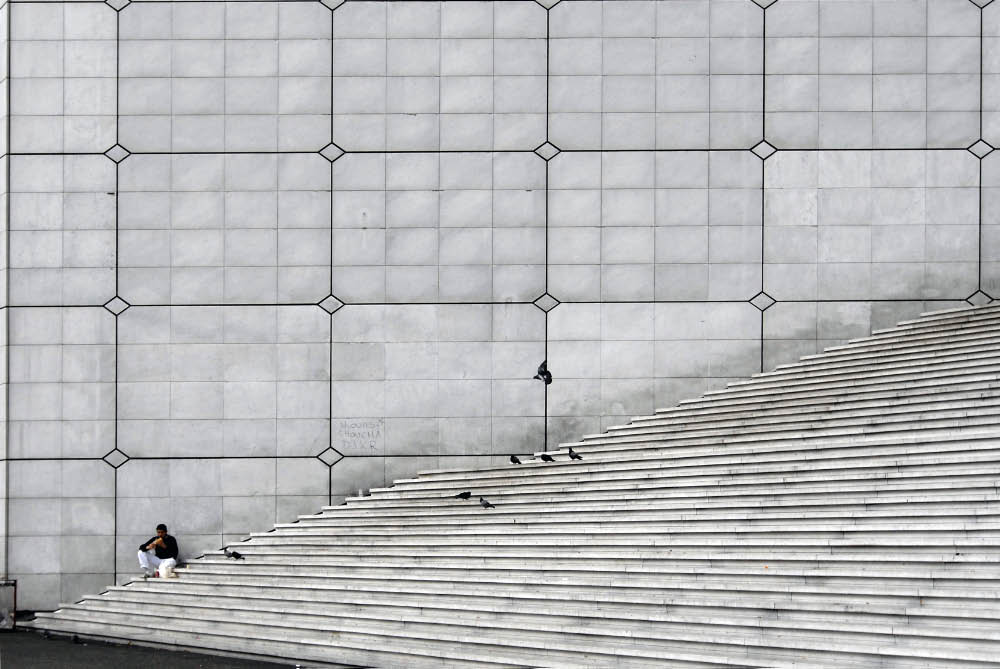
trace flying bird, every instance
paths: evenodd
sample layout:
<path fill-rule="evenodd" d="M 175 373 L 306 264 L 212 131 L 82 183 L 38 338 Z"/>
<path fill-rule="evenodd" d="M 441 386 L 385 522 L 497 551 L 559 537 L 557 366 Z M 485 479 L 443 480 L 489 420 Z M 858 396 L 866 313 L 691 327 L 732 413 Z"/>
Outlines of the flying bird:
<path fill-rule="evenodd" d="M 511 464 L 519 465 L 523 463 L 521 461 L 516 455 L 512 455 L 511 454 L 510 459 Z"/>
<path fill-rule="evenodd" d="M 583 458 L 570 447 L 568 453 L 571 460 L 583 460 Z"/>
<path fill-rule="evenodd" d="M 495 508 L 495 505 L 494 505 L 484 498 L 480 496 L 479 501 L 480 505 L 485 509 L 490 509 Z"/>
<path fill-rule="evenodd" d="M 542 453 L 540 456 L 540 459 L 545 462 L 553 462 L 555 461 L 551 456 L 546 453 Z"/>
<path fill-rule="evenodd" d="M 536 375 L 532 378 L 543 381 L 545 385 L 550 385 L 552 382 L 552 375 L 547 368 L 547 360 L 543 360 L 543 362 L 538 366 Z"/>
<path fill-rule="evenodd" d="M 464 491 L 460 493 L 453 496 L 455 498 L 466 500 L 469 500 L 473 494 L 469 491 Z"/>
<path fill-rule="evenodd" d="M 239 560 L 245 560 L 245 557 L 237 551 L 230 551 L 224 548 L 224 553 L 226 558 L 230 559 Z"/>

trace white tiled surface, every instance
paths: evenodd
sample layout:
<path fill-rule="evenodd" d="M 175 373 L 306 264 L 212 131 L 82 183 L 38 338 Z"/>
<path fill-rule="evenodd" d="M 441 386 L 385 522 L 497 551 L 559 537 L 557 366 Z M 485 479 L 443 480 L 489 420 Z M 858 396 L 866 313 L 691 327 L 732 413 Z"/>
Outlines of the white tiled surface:
<path fill-rule="evenodd" d="M 49 607 L 131 572 L 134 546 L 160 520 L 173 524 L 191 554 L 427 467 L 476 465 L 573 438 L 927 310 L 1000 293 L 1000 158 L 964 151 L 978 139 L 1000 145 L 1000 2 L 981 10 L 968 0 L 779 0 L 765 11 L 749 0 L 564 0 L 548 11 L 537 2 L 350 2 L 332 12 L 320 2 L 133 2 L 119 12 L 101 3 L 18 2 L 0 7 L 0 22 L 12 16 L 10 54 L 0 84 L 10 88 L 10 189 L 4 194 L 3 295 L 10 334 L 3 466 L 9 470 L 10 526 L 3 529 L 6 573 L 21 580 L 22 606 Z M 546 392 L 530 375 L 546 356 L 556 381 Z M 74 564 L 69 557 L 87 540 L 99 546 L 90 562 Z M 117 446 L 132 458 L 116 470 L 99 459 Z M 546 292 L 563 302 L 547 315 L 530 303 Z M 748 150 L 763 139 L 781 150 L 763 162 Z M 315 305 L 331 294 L 348 304 L 332 315 Z M 331 467 L 316 457 L 330 445 L 346 456 Z M 118 294 L 118 317 L 101 307 Z"/>

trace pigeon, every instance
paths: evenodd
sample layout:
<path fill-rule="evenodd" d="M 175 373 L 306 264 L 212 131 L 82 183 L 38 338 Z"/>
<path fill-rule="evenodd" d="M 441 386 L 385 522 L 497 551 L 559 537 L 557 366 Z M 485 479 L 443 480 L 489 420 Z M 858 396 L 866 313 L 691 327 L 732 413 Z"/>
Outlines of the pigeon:
<path fill-rule="evenodd" d="M 515 455 L 511 455 L 510 458 L 510 462 L 513 464 L 518 465 L 522 464 L 521 460 Z"/>
<path fill-rule="evenodd" d="M 458 499 L 469 500 L 473 494 L 469 491 L 464 491 L 460 493 L 455 495 L 454 494 L 454 498 L 460 498 Z"/>
<path fill-rule="evenodd" d="M 570 447 L 568 453 L 571 460 L 583 460 L 583 458 Z"/>
<path fill-rule="evenodd" d="M 551 373 L 547 369 L 547 360 L 543 360 L 543 362 L 539 365 L 537 369 L 537 374 L 532 378 L 543 381 L 545 385 L 550 385 L 552 382 L 552 377 Z"/>
<path fill-rule="evenodd" d="M 546 453 L 542 453 L 540 456 L 540 459 L 545 462 L 553 462 L 555 461 L 551 456 Z"/>
<path fill-rule="evenodd" d="M 495 505 L 494 505 L 484 498 L 480 496 L 479 501 L 480 505 L 485 509 L 490 509 L 495 508 Z"/>
<path fill-rule="evenodd" d="M 231 551 L 224 549 L 224 553 L 226 558 L 230 558 L 236 560 L 245 560 L 245 557 L 237 551 Z"/>

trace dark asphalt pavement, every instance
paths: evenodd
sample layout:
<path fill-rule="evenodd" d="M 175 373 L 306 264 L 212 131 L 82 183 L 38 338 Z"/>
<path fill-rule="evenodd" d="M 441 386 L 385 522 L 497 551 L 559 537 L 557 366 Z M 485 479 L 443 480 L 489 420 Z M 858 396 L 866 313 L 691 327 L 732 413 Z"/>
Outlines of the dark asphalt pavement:
<path fill-rule="evenodd" d="M 273 669 L 286 668 L 295 664 L 280 664 L 220 657 L 137 646 L 121 646 L 88 641 L 76 643 L 69 639 L 57 638 L 46 639 L 38 633 L 24 631 L 6 632 L 0 631 L 0 669 L 226 669 Z"/>

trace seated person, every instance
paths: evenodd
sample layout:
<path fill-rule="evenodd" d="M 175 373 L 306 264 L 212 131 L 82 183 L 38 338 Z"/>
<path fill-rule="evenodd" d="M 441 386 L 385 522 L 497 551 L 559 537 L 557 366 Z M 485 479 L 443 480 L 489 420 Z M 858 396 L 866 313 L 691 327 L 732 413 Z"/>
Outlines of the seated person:
<path fill-rule="evenodd" d="M 167 526 L 162 523 L 156 526 L 156 535 L 139 546 L 138 559 L 146 577 L 150 576 L 151 568 L 155 570 L 152 575 L 163 577 L 172 574 L 172 570 L 176 565 L 179 552 L 175 538 L 167 533 Z M 148 551 L 153 550 L 153 555 Z"/>

